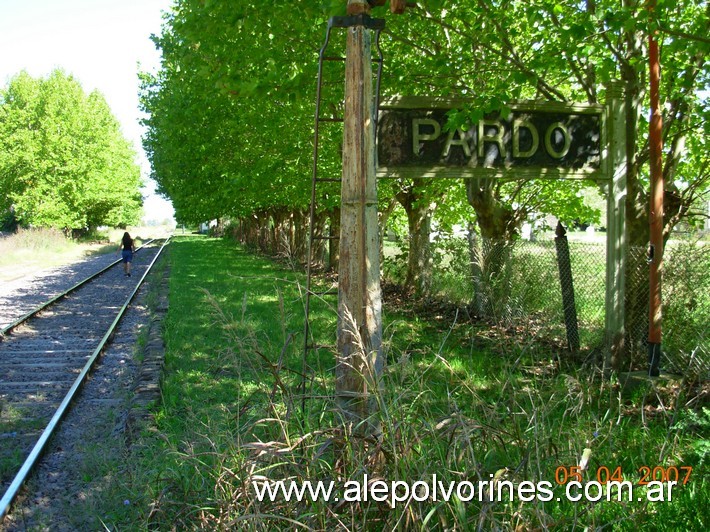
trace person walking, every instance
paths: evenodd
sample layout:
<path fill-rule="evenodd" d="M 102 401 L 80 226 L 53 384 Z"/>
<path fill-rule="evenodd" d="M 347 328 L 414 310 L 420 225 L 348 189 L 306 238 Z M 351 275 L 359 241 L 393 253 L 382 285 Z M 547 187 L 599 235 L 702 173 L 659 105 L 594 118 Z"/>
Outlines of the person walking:
<path fill-rule="evenodd" d="M 130 277 L 132 273 L 130 273 L 133 256 L 135 249 L 134 241 L 131 237 L 128 232 L 125 232 L 122 238 L 119 250 L 121 250 L 124 272 L 126 277 Z"/>

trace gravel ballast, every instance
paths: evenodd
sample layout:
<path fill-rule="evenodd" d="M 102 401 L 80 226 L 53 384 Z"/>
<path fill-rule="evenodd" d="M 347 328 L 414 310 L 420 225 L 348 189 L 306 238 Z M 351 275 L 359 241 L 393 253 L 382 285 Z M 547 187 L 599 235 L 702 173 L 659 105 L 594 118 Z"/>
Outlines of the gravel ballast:
<path fill-rule="evenodd" d="M 116 476 L 120 474 L 128 455 L 129 433 L 148 416 L 146 408 L 160 398 L 158 385 L 162 362 L 161 314 L 167 309 L 167 270 L 159 264 L 157 270 L 140 290 L 121 322 L 111 343 L 106 349 L 80 392 L 79 398 L 62 422 L 47 451 L 0 528 L 9 531 L 36 530 L 95 530 L 103 528 L 103 518 L 93 509 L 102 498 L 110 497 Z M 0 289 L 1 324 L 5 325 L 117 259 L 112 253 L 15 281 Z M 147 297 L 150 291 L 158 297 Z M 128 499 L 118 504 L 131 504 Z M 151 289 L 151 283 L 161 288 Z M 148 308 L 149 298 L 153 310 Z"/>

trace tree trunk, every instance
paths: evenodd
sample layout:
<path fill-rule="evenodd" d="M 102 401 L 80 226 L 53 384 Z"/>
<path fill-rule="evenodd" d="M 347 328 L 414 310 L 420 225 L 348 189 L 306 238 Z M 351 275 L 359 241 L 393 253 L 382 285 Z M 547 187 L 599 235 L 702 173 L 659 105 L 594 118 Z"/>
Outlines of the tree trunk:
<path fill-rule="evenodd" d="M 269 249 L 270 231 L 269 232 L 270 218 L 269 213 L 262 211 L 256 214 L 256 218 L 258 226 L 258 249 L 263 253 L 268 253 Z"/>
<path fill-rule="evenodd" d="M 384 262 L 384 242 L 386 238 L 387 225 L 390 216 L 397 204 L 396 198 L 394 198 L 389 200 L 387 206 L 382 210 L 378 211 L 379 229 L 379 242 L 380 248 L 379 252 L 380 256 L 380 263 Z"/>
<path fill-rule="evenodd" d="M 471 272 L 475 291 L 471 303 L 474 313 L 482 317 L 496 319 L 503 318 L 507 303 L 510 262 L 513 240 L 517 236 L 519 227 L 528 215 L 524 209 L 515 210 L 497 197 L 497 189 L 499 182 L 487 179 L 466 179 L 467 200 L 476 213 L 476 219 L 481 238 L 477 240 L 469 225 L 469 246 L 471 257 Z"/>
<path fill-rule="evenodd" d="M 313 236 L 314 234 L 314 240 L 311 244 L 311 253 L 312 267 L 316 269 L 322 269 L 325 262 L 325 242 L 322 238 L 324 235 L 326 222 L 328 218 L 328 213 L 323 211 L 315 213 Z"/>
<path fill-rule="evenodd" d="M 303 264 L 305 264 L 307 251 L 308 229 L 308 218 L 303 210 L 299 209 L 294 211 L 292 218 L 293 224 L 293 240 L 292 251 L 294 259 Z"/>
<path fill-rule="evenodd" d="M 471 272 L 474 289 L 474 293 L 471 300 L 471 307 L 474 315 L 484 318 L 491 319 L 497 322 L 509 322 L 508 301 L 509 303 L 512 252 L 514 244 L 514 240 L 508 240 L 481 238 L 470 227 L 468 236 L 471 261 Z"/>
<path fill-rule="evenodd" d="M 523 209 L 515 210 L 509 205 L 498 198 L 497 189 L 501 182 L 491 179 L 466 179 L 467 200 L 476 213 L 476 218 L 481 237 L 487 239 L 508 241 L 517 236 L 519 228 L 527 216 L 527 212 Z"/>
<path fill-rule="evenodd" d="M 244 233 L 243 231 L 244 238 L 244 242 L 247 248 L 254 250 L 257 246 L 258 240 L 258 227 L 255 215 L 253 214 L 244 219 L 244 225 L 243 223 Z"/>
<path fill-rule="evenodd" d="M 483 278 L 481 241 L 476 232 L 475 223 L 470 221 L 467 228 L 467 236 L 473 286 L 474 292 L 470 304 L 474 315 L 481 316 L 491 315 L 493 310 L 488 308 L 488 299 L 485 294 Z"/>
<path fill-rule="evenodd" d="M 295 245 L 296 240 L 295 217 L 295 212 L 293 211 L 289 213 L 286 223 L 287 224 L 286 243 L 288 258 L 293 261 L 296 260 Z"/>
<path fill-rule="evenodd" d="M 432 257 L 430 241 L 431 225 L 431 211 L 428 205 L 412 207 L 407 213 L 408 220 L 409 250 L 407 272 L 405 280 L 405 287 L 414 289 L 416 296 L 427 296 L 431 293 L 432 270 Z"/>
<path fill-rule="evenodd" d="M 626 217 L 627 253 L 626 262 L 624 306 L 624 320 L 625 336 L 623 348 L 616 351 L 612 360 L 612 366 L 617 370 L 625 370 L 641 361 L 641 357 L 645 357 L 647 349 L 649 285 L 645 251 L 649 241 L 648 210 L 648 195 L 640 180 L 640 158 L 637 145 L 639 117 L 642 109 L 643 89 L 640 82 L 638 73 L 630 61 L 622 65 L 621 72 L 624 85 L 626 124 L 626 150 L 628 165 L 627 174 Z M 641 35 L 629 31 L 626 40 L 627 58 L 643 63 Z"/>
<path fill-rule="evenodd" d="M 405 288 L 412 290 L 419 297 L 425 297 L 429 295 L 431 290 L 432 270 L 432 255 L 430 242 L 431 224 L 431 215 L 435 203 L 426 200 L 424 193 L 420 190 L 424 187 L 422 180 L 415 179 L 411 186 L 397 193 L 396 197 L 406 212 L 408 221 L 408 255 L 407 270 L 405 280 Z"/>
<path fill-rule="evenodd" d="M 288 213 L 285 209 L 281 208 L 282 209 L 277 209 L 272 213 L 273 225 L 273 247 L 275 255 L 282 257 L 289 257 L 289 247 L 288 240 L 289 236 Z"/>

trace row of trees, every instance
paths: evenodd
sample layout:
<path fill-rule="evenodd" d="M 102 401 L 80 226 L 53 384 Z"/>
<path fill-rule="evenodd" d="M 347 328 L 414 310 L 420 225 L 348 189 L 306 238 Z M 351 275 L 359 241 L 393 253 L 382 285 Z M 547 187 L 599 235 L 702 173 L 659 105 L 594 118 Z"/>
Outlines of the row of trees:
<path fill-rule="evenodd" d="M 136 223 L 142 214 L 141 179 L 134 148 L 123 136 L 119 124 L 102 95 L 97 90 L 87 95 L 77 80 L 60 70 L 55 70 L 45 78 L 33 78 L 24 71 L 12 78 L 0 94 L 0 216 L 7 227 L 14 225 L 57 228 L 66 232 L 91 230 L 101 225 L 122 226 Z"/>
<path fill-rule="evenodd" d="M 627 228 L 631 246 L 648 245 L 647 34 L 657 31 L 662 53 L 666 196 L 666 237 L 679 220 L 691 218 L 707 197 L 710 180 L 707 145 L 709 104 L 697 94 L 708 87 L 707 71 L 709 6 L 698 0 L 679 4 L 661 0 L 653 13 L 639 0 L 590 0 L 573 3 L 474 0 L 470 2 L 422 0 L 402 16 L 388 18 L 381 41 L 386 60 L 381 95 L 466 96 L 474 105 L 451 115 L 451 126 L 469 123 L 517 98 L 598 103 L 605 101 L 605 83 L 616 78 L 624 83 L 627 132 Z M 317 52 L 323 40 L 328 15 L 342 14 L 346 1 L 304 3 L 296 7 L 279 2 L 178 0 L 156 42 L 164 57 L 160 73 L 143 78 L 142 103 L 150 115 L 145 143 L 160 190 L 173 200 L 178 219 L 185 222 L 227 218 L 239 221 L 242 232 L 273 248 L 279 240 L 298 250 L 303 248 L 306 212 L 309 201 Z M 408 286 L 426 294 L 431 276 L 430 234 L 433 219 L 441 229 L 463 223 L 473 234 L 503 242 L 512 240 L 529 217 L 551 213 L 563 220 L 592 219 L 598 214 L 583 203 L 583 189 L 592 183 L 535 180 L 512 183 L 489 179 L 450 181 L 405 179 L 380 182 L 379 195 L 383 228 L 396 203 L 406 211 L 409 234 Z M 322 129 L 319 175 L 329 177 L 340 175 L 341 136 L 338 128 Z M 317 230 L 338 230 L 338 184 L 322 183 L 318 188 Z M 324 77 L 324 110 L 334 116 L 342 116 L 342 66 L 327 66 Z M 329 55 L 342 53 L 342 42 L 334 37 Z M 633 289 L 628 293 L 644 299 L 644 290 Z M 645 319 L 645 312 L 627 319 Z M 629 303 L 627 309 L 645 308 Z M 640 266 L 628 260 L 629 269 Z"/>

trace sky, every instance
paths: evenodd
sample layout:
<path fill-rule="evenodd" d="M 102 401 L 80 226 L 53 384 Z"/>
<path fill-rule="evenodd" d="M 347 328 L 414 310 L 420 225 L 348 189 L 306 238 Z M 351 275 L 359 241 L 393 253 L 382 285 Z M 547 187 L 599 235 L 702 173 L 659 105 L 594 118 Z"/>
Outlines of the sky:
<path fill-rule="evenodd" d="M 161 221 L 173 214 L 171 203 L 154 194 L 154 183 L 149 180 L 150 168 L 141 146 L 142 126 L 138 123 L 142 115 L 138 107 L 138 70 L 156 72 L 160 63 L 160 56 L 149 36 L 160 33 L 163 13 L 170 10 L 173 0 L 0 0 L 0 85 L 5 86 L 11 77 L 24 70 L 34 77 L 45 77 L 56 68 L 61 68 L 80 82 L 85 92 L 100 91 L 106 99 L 113 113 L 121 123 L 124 136 L 132 142 L 138 153 L 143 177 L 147 184 L 143 194 L 147 196 L 144 207 L 146 221 Z"/>

